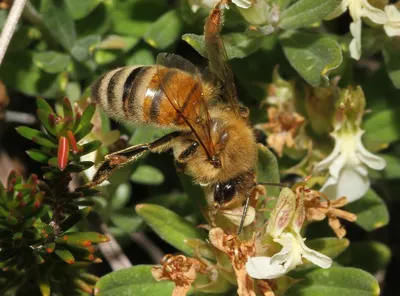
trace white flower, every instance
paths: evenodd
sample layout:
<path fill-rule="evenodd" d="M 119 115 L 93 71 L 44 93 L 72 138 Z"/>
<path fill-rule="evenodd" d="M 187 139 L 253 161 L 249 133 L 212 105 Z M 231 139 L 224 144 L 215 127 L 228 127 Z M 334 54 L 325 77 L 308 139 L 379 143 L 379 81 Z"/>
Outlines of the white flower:
<path fill-rule="evenodd" d="M 369 181 L 367 166 L 376 170 L 382 170 L 386 165 L 385 160 L 373 154 L 366 150 L 362 143 L 361 138 L 364 132 L 358 126 L 354 129 L 338 130 L 331 134 L 335 141 L 334 149 L 328 157 L 317 164 L 315 169 L 318 171 L 329 169 L 329 177 L 321 189 L 322 192 L 333 198 L 337 198 L 345 196 L 350 203 L 363 197 L 370 187 L 370 179 Z"/>
<path fill-rule="evenodd" d="M 350 25 L 350 31 L 353 37 L 353 38 L 349 46 L 350 53 L 352 58 L 359 60 L 361 55 L 361 39 L 362 17 L 367 17 L 373 22 L 377 24 L 387 24 L 388 18 L 384 11 L 374 7 L 366 0 L 343 0 L 340 6 L 327 17 L 326 18 L 327 20 L 332 19 L 340 15 L 348 9 L 353 21 Z"/>
<path fill-rule="evenodd" d="M 197 12 L 200 7 L 202 7 L 207 10 L 209 10 L 213 9 L 215 5 L 220 1 L 218 0 L 188 0 L 191 9 L 194 13 Z M 233 3 L 240 8 L 244 8 L 245 9 L 249 8 L 252 4 L 253 3 L 249 0 L 232 0 L 232 4 Z"/>
<path fill-rule="evenodd" d="M 396 36 L 400 36 L 400 11 L 393 5 L 387 5 L 385 8 L 385 12 L 388 18 L 388 22 L 386 23 L 385 23 L 384 27 L 386 34 L 390 37 Z"/>
<path fill-rule="evenodd" d="M 191 9 L 194 13 L 197 12 L 200 7 L 203 7 L 204 9 L 211 10 L 219 0 L 188 0 L 190 5 Z"/>
<path fill-rule="evenodd" d="M 318 252 L 307 247 L 304 243 L 304 239 L 299 234 L 305 218 L 305 210 L 302 197 L 296 196 L 290 188 L 284 188 L 280 194 L 276 205 L 272 213 L 266 229 L 267 235 L 272 238 L 274 242 L 282 245 L 282 249 L 271 257 L 261 256 L 248 258 L 246 265 L 246 271 L 252 277 L 258 279 L 272 279 L 280 277 L 303 263 L 303 258 L 323 268 L 329 268 L 333 261 L 328 257 Z"/>
<path fill-rule="evenodd" d="M 270 257 L 255 257 L 249 258 L 246 264 L 246 270 L 251 277 L 258 279 L 274 279 L 279 277 L 294 269 L 297 266 L 302 264 L 302 257 L 323 268 L 328 268 L 331 266 L 332 260 L 328 257 L 318 252 L 307 247 L 304 243 L 304 239 L 297 233 L 284 232 L 278 237 L 273 240 L 283 246 L 280 252 Z"/>

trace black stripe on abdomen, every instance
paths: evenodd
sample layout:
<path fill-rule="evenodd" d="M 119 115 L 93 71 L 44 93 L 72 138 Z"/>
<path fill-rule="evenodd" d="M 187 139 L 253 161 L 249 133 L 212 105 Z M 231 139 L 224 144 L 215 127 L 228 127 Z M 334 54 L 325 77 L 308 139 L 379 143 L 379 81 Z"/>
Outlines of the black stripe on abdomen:
<path fill-rule="evenodd" d="M 114 101 L 120 99 L 116 97 L 117 91 L 114 90 L 118 87 L 119 87 L 118 83 L 120 82 L 120 76 L 123 75 L 126 68 L 121 68 L 121 69 L 115 72 L 112 76 L 107 87 L 107 100 L 109 108 L 110 110 L 114 109 L 110 106 L 114 106 Z"/>
<path fill-rule="evenodd" d="M 142 66 L 140 67 L 138 67 L 131 71 L 131 72 L 127 78 L 124 83 L 123 90 L 123 94 L 122 98 L 124 104 L 125 102 L 125 101 L 129 96 L 130 93 L 132 89 L 133 84 L 140 71 L 145 67 Z"/>
<path fill-rule="evenodd" d="M 134 90 L 134 89 L 137 84 L 139 80 L 140 83 L 140 78 L 144 72 L 145 67 L 141 66 L 134 69 L 131 72 L 126 79 L 123 86 L 122 104 L 122 108 L 125 115 L 125 116 L 129 117 L 129 114 L 133 112 L 134 104 L 136 98 L 136 94 Z"/>

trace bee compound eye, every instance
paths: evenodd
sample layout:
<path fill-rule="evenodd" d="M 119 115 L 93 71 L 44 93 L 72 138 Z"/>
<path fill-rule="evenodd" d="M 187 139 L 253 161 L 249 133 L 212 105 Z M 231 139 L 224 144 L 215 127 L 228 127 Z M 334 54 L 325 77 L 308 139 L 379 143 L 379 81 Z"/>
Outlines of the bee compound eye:
<path fill-rule="evenodd" d="M 221 203 L 225 203 L 230 201 L 231 200 L 232 200 L 236 193 L 236 186 L 234 182 L 230 181 L 229 181 L 225 183 L 217 183 L 214 193 L 214 201 L 221 204 Z"/>

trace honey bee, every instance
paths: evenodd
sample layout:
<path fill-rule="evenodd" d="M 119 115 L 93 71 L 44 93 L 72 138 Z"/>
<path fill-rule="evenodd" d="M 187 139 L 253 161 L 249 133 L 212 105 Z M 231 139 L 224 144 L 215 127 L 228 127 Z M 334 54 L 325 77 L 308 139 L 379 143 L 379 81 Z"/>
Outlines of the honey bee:
<path fill-rule="evenodd" d="M 91 186 L 101 183 L 117 169 L 130 162 L 134 161 L 146 152 L 161 153 L 171 149 L 178 167 L 193 177 L 194 181 L 206 187 L 207 202 L 210 206 L 211 220 L 215 222 L 215 215 L 222 213 L 222 216 L 229 217 L 239 232 L 254 220 L 255 211 L 253 206 L 260 188 L 256 181 L 257 141 L 249 121 L 249 110 L 238 101 L 233 75 L 227 61 L 227 55 L 220 34 L 223 22 L 223 8 L 225 1 L 220 1 L 214 8 L 206 20 L 204 29 L 209 65 L 208 70 L 213 79 L 206 79 L 195 66 L 182 57 L 171 54 L 158 54 L 156 66 L 135 66 L 118 68 L 104 75 L 91 86 L 92 99 L 104 109 L 109 116 L 117 120 L 130 122 L 137 124 L 173 129 L 175 131 L 150 143 L 138 145 L 107 155 L 93 179 Z"/>

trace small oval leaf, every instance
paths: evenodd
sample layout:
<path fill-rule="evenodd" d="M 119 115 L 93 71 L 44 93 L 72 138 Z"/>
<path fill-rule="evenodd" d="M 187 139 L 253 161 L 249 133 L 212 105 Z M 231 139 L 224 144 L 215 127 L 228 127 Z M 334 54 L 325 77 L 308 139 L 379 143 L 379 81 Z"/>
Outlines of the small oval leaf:
<path fill-rule="evenodd" d="M 108 274 L 100 279 L 95 286 L 95 295 L 98 296 L 131 295 L 147 295 L 168 296 L 172 295 L 174 284 L 173 282 L 167 281 L 156 282 L 151 273 L 152 266 L 148 265 L 139 265 L 131 268 L 115 271 Z"/>
<path fill-rule="evenodd" d="M 283 33 L 279 38 L 285 54 L 289 62 L 306 81 L 313 86 L 329 86 L 329 81 L 328 76 L 329 72 L 337 68 L 341 63 L 343 58 L 340 45 L 331 37 L 325 35 L 313 33 L 299 32 L 291 30 Z"/>
<path fill-rule="evenodd" d="M 194 253 L 192 248 L 185 244 L 185 240 L 189 238 L 196 238 L 204 240 L 207 237 L 204 231 L 195 227 L 194 225 L 175 213 L 159 205 L 145 204 L 136 205 L 136 212 L 161 238 L 186 254 L 193 255 Z"/>
<path fill-rule="evenodd" d="M 355 223 L 367 231 L 371 231 L 384 226 L 389 223 L 389 212 L 386 205 L 382 199 L 371 189 L 370 189 L 364 197 L 346 206 L 347 210 L 357 215 L 357 219 Z"/>

